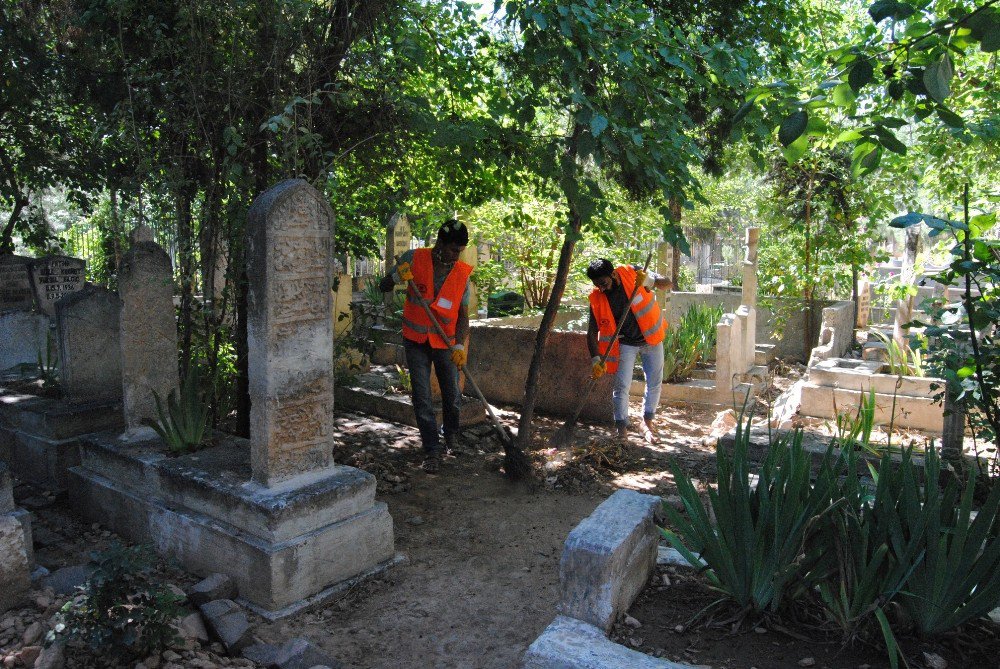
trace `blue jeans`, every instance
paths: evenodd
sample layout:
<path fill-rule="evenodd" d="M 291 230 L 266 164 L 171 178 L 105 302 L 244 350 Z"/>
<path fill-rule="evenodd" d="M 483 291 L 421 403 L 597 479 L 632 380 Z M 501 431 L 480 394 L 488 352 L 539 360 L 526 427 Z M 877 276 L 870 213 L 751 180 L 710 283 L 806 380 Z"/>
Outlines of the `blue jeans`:
<path fill-rule="evenodd" d="M 412 402 L 424 449 L 428 453 L 440 451 L 440 437 L 432 400 L 430 376 L 432 362 L 441 390 L 445 440 L 450 443 L 459 432 L 460 397 L 458 369 L 454 364 L 449 349 L 434 349 L 427 343 L 417 343 L 404 339 L 404 348 L 412 386 Z"/>
<path fill-rule="evenodd" d="M 613 400 L 615 422 L 619 425 L 624 424 L 628 419 L 629 390 L 632 380 L 636 357 L 641 355 L 641 362 L 646 382 L 644 401 L 644 417 L 651 420 L 657 409 L 662 388 L 664 355 L 662 342 L 656 345 L 645 344 L 641 346 L 619 345 L 619 365 L 615 373 L 612 396 Z"/>

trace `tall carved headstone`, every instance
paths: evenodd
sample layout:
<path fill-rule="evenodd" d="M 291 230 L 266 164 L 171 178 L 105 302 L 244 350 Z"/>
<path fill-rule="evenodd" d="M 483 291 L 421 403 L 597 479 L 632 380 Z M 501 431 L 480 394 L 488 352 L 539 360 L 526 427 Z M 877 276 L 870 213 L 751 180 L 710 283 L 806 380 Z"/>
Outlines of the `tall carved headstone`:
<path fill-rule="evenodd" d="M 0 312 L 8 310 L 29 310 L 33 305 L 33 292 L 31 287 L 28 264 L 31 259 L 27 257 L 14 255 L 0 255 Z"/>
<path fill-rule="evenodd" d="M 742 269 L 742 304 L 755 307 L 757 303 L 758 287 L 757 268 L 760 227 L 752 227 L 747 229 L 745 234 L 746 254 Z"/>
<path fill-rule="evenodd" d="M 40 311 L 51 317 L 55 315 L 54 303 L 69 293 L 80 291 L 84 287 L 86 261 L 66 256 L 55 255 L 32 260 L 28 263 L 31 281 L 35 296 L 36 303 Z"/>
<path fill-rule="evenodd" d="M 60 357 L 60 384 L 66 398 L 72 401 L 87 399 L 103 401 L 120 399 L 122 395 L 122 381 L 119 325 L 121 301 L 117 294 L 103 287 L 88 285 L 82 290 L 62 298 L 55 305 Z"/>
<path fill-rule="evenodd" d="M 165 402 L 170 392 L 178 387 L 177 350 L 177 333 L 173 302 L 173 279 L 170 259 L 162 247 L 151 241 L 136 241 L 123 256 L 118 274 L 119 294 L 121 300 L 120 323 L 120 339 L 123 409 L 127 426 L 130 430 L 140 427 L 145 419 L 156 419 L 155 392 Z"/>
<path fill-rule="evenodd" d="M 251 400 L 251 464 L 253 480 L 266 486 L 308 472 L 332 466 L 333 388 L 332 278 L 333 214 L 328 202 L 306 181 L 295 179 L 281 182 L 257 198 L 249 212 L 247 239 L 249 384 Z"/>
<path fill-rule="evenodd" d="M 399 256 L 410 249 L 412 238 L 412 229 L 405 214 L 395 213 L 390 219 L 386 229 L 385 270 L 386 275 L 390 272 Z M 405 290 L 404 286 L 397 286 L 401 290 Z"/>

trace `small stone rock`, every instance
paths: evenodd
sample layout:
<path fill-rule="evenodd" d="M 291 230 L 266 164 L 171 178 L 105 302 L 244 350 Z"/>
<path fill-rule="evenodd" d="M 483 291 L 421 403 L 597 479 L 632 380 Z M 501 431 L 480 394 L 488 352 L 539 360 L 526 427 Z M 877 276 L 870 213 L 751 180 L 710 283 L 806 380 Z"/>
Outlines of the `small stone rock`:
<path fill-rule="evenodd" d="M 58 595 L 70 595 L 74 593 L 78 587 L 82 587 L 89 578 L 95 567 L 87 565 L 77 565 L 75 566 L 65 567 L 58 569 L 43 580 L 45 587 L 50 588 Z"/>
<path fill-rule="evenodd" d="M 154 654 L 144 659 L 142 663 L 146 665 L 147 669 L 157 669 L 160 667 L 162 660 L 160 655 Z"/>
<path fill-rule="evenodd" d="M 10 654 L 3 658 L 2 664 L 5 669 L 13 669 L 17 662 L 17 654 Z"/>
<path fill-rule="evenodd" d="M 173 583 L 167 583 L 165 586 L 167 590 L 169 590 L 176 598 L 176 602 L 179 604 L 184 604 L 187 600 L 187 595 L 182 588 Z"/>
<path fill-rule="evenodd" d="M 679 634 L 684 633 L 685 629 L 686 628 L 682 625 L 677 625 L 673 628 L 675 632 Z"/>
<path fill-rule="evenodd" d="M 201 616 L 199 613 L 192 613 L 179 619 L 175 624 L 181 637 L 186 640 L 193 639 L 200 641 L 208 641 L 209 637 Z"/>
<path fill-rule="evenodd" d="M 65 665 L 65 656 L 64 647 L 65 643 L 60 641 L 52 644 L 47 647 L 43 647 L 39 655 L 34 664 L 34 669 L 62 669 Z M 151 667 L 148 669 L 155 669 Z"/>
<path fill-rule="evenodd" d="M 220 599 L 201 605 L 200 609 L 208 630 L 224 645 L 228 654 L 235 655 L 253 642 L 252 634 L 253 630 L 248 621 L 246 614 L 236 602 L 228 599 Z"/>
<path fill-rule="evenodd" d="M 212 642 L 209 647 L 211 651 L 217 654 L 221 655 L 225 653 L 225 649 L 222 644 L 217 642 Z"/>
<path fill-rule="evenodd" d="M 758 634 L 763 634 L 767 633 L 767 632 L 766 628 L 758 626 L 759 627 L 755 627 L 753 631 Z"/>
<path fill-rule="evenodd" d="M 798 665 L 802 667 L 810 667 L 815 666 L 816 662 L 813 657 L 807 657 L 799 660 Z"/>
<path fill-rule="evenodd" d="M 34 622 L 25 629 L 23 636 L 23 644 L 26 646 L 30 646 L 40 639 L 44 632 L 44 628 L 40 622 Z"/>
<path fill-rule="evenodd" d="M 255 664 L 267 667 L 273 665 L 280 649 L 278 646 L 268 643 L 258 642 L 250 645 L 243 649 L 241 653 L 241 657 Z"/>
<path fill-rule="evenodd" d="M 133 669 L 148 669 L 144 663 L 142 662 L 138 662 L 134 665 Z"/>
<path fill-rule="evenodd" d="M 326 653 L 309 641 L 303 638 L 293 638 L 282 645 L 275 659 L 275 663 L 278 669 L 310 669 L 318 665 L 326 666 L 332 669 L 341 669 L 340 663 L 330 657 Z"/>
<path fill-rule="evenodd" d="M 634 629 L 641 627 L 642 623 L 630 615 L 626 615 L 624 619 L 624 623 L 628 626 Z"/>
<path fill-rule="evenodd" d="M 424 519 L 420 516 L 414 516 L 407 519 L 407 523 L 416 526 L 424 524 Z"/>
<path fill-rule="evenodd" d="M 232 578 L 226 574 L 216 573 L 209 576 L 191 587 L 187 593 L 188 600 L 193 605 L 199 607 L 209 602 L 217 600 L 233 600 L 238 594 L 236 585 Z"/>
<path fill-rule="evenodd" d="M 170 649 L 163 651 L 161 656 L 164 661 L 169 662 L 176 662 L 182 659 L 182 656 Z"/>
<path fill-rule="evenodd" d="M 924 652 L 923 655 L 925 663 L 929 669 L 947 669 L 948 665 L 947 661 L 939 655 L 932 653 Z"/>
<path fill-rule="evenodd" d="M 668 574 L 663 574 L 661 578 L 662 584 L 663 586 L 668 587 L 672 585 L 671 579 L 670 578 Z"/>
<path fill-rule="evenodd" d="M 36 607 L 41 610 L 46 610 L 53 602 L 53 598 L 48 595 L 43 594 L 36 597 L 34 601 Z"/>
<path fill-rule="evenodd" d="M 25 666 L 32 667 L 40 655 L 42 649 L 41 646 L 34 645 L 32 646 L 24 646 L 18 654 L 19 661 Z"/>

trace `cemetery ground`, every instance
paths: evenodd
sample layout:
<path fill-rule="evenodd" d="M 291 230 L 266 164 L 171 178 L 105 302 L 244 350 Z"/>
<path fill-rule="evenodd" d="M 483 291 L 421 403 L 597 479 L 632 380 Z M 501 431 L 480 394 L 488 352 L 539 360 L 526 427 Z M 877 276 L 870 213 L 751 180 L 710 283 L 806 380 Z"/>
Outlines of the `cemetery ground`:
<path fill-rule="evenodd" d="M 502 451 L 485 424 L 468 429 L 438 475 L 426 475 L 422 470 L 418 430 L 357 414 L 337 413 L 335 461 L 365 469 L 378 477 L 378 497 L 387 503 L 394 520 L 397 550 L 406 561 L 316 607 L 273 622 L 251 615 L 258 636 L 269 643 L 304 636 L 349 668 L 431 667 L 510 668 L 517 666 L 523 653 L 556 614 L 559 559 L 567 533 L 618 486 L 668 496 L 672 488 L 666 469 L 666 458 L 678 457 L 688 470 L 710 479 L 714 464 L 712 447 L 703 443 L 715 414 L 714 410 L 664 406 L 658 420 L 664 437 L 662 445 L 648 447 L 635 436 L 625 448 L 611 449 L 610 427 L 580 424 L 578 440 L 590 447 L 532 487 L 511 483 L 501 474 Z M 15 490 L 17 500 L 35 514 L 36 561 L 53 572 L 62 567 L 87 564 L 89 553 L 106 549 L 118 538 L 106 529 L 76 519 L 63 498 L 48 497 L 22 484 Z M 25 632 L 35 621 L 45 627 L 66 596 L 35 589 L 28 606 L 0 616 L 0 661 L 16 667 Z M 198 648 L 177 648 L 160 657 L 160 666 L 247 666 L 246 661 L 229 659 L 206 643 Z M 186 589 L 198 579 L 169 564 L 160 562 L 154 577 Z M 548 455 L 546 440 L 562 421 L 540 418 L 533 455 L 540 464 Z M 92 655 L 69 649 L 66 666 L 92 666 Z M 517 414 L 501 410 L 502 420 L 513 427 Z"/>

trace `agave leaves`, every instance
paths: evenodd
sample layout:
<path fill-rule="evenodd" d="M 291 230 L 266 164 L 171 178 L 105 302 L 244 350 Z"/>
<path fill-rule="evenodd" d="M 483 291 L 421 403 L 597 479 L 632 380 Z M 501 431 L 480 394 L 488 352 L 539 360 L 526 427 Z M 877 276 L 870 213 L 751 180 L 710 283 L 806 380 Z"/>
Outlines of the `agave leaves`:
<path fill-rule="evenodd" d="M 166 411 L 163 406 L 161 397 L 154 392 L 158 420 L 147 422 L 165 442 L 171 451 L 181 453 L 199 448 L 204 440 L 208 427 L 210 406 L 202 387 L 201 373 L 197 365 L 191 364 L 178 392 L 172 389 L 168 395 Z"/>
<path fill-rule="evenodd" d="M 664 507 L 674 529 L 660 531 L 691 564 L 703 570 L 708 583 L 747 613 L 759 615 L 776 611 L 794 600 L 819 602 L 830 621 L 842 631 L 845 639 L 881 633 L 893 668 L 902 655 L 896 642 L 890 603 L 897 602 L 921 636 L 938 636 L 987 613 L 1000 603 L 1000 487 L 995 487 L 974 516 L 975 475 L 962 490 L 954 478 L 942 487 L 940 455 L 930 447 L 922 464 L 914 462 L 912 449 L 903 450 L 897 461 L 886 451 L 877 467 L 867 464 L 874 481 L 874 490 L 860 479 L 856 439 L 866 432 L 865 424 L 847 431 L 844 449 L 835 458 L 833 443 L 816 467 L 811 467 L 812 456 L 803 449 L 801 432 L 777 437 L 754 478 L 749 465 L 750 423 L 739 421 L 733 452 L 717 452 L 718 490 L 709 489 L 707 506 L 691 480 L 677 465 L 671 466 L 686 513 Z"/>
<path fill-rule="evenodd" d="M 665 510 L 677 531 L 663 530 L 664 535 L 692 565 L 707 564 L 705 574 L 710 584 L 746 611 L 759 614 L 780 609 L 790 589 L 802 590 L 803 562 L 816 562 L 817 556 L 804 554 L 807 537 L 818 528 L 817 521 L 830 505 L 831 494 L 836 480 L 829 450 L 815 486 L 810 478 L 811 456 L 803 450 L 801 432 L 780 438 L 774 443 L 759 470 L 755 486 L 749 470 L 748 455 L 750 424 L 743 425 L 741 420 L 737 426 L 736 444 L 732 455 L 717 451 L 719 490 L 710 490 L 707 509 L 691 481 L 675 463 L 672 468 L 686 512 L 686 517 L 669 507 Z"/>
<path fill-rule="evenodd" d="M 689 378 L 698 363 L 711 357 L 716 344 L 717 325 L 722 315 L 722 307 L 703 306 L 694 304 L 687 312 L 676 326 L 667 329 L 664 341 L 664 380 L 668 382 L 679 382 Z"/>

